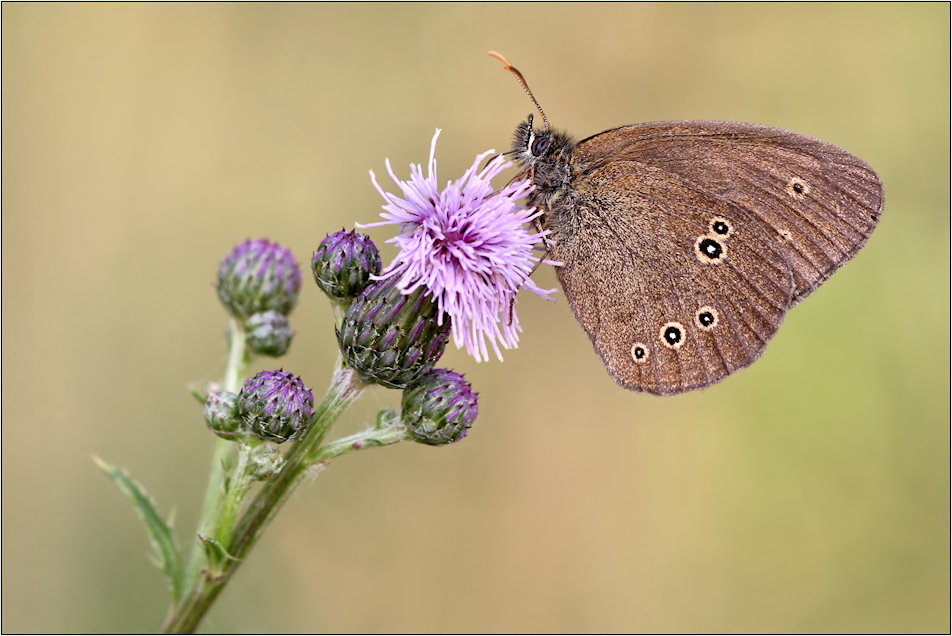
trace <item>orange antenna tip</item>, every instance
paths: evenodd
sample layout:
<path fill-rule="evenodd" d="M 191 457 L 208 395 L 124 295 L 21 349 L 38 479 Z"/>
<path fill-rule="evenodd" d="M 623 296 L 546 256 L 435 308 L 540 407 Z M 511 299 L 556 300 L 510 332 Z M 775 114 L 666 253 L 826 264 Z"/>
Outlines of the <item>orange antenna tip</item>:
<path fill-rule="evenodd" d="M 529 88 L 527 83 L 521 73 L 507 61 L 504 56 L 494 51 L 489 51 L 488 55 L 497 58 L 505 64 L 505 70 L 509 70 L 514 75 L 521 86 L 539 111 L 543 119 L 545 132 L 549 133 L 549 125 L 545 115 Z"/>
<path fill-rule="evenodd" d="M 511 69 L 511 65 L 505 57 L 498 53 L 494 51 L 488 51 L 488 55 L 492 56 L 498 59 L 504 63 L 506 71 L 507 70 Z"/>

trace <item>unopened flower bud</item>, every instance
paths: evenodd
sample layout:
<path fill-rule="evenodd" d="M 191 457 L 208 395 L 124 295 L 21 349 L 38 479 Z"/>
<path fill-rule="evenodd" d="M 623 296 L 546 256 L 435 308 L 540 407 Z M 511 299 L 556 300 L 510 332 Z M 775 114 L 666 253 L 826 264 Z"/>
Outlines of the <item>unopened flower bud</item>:
<path fill-rule="evenodd" d="M 444 315 L 443 325 L 438 324 L 438 307 L 425 295 L 426 289 L 421 286 L 408 295 L 403 295 L 397 286 L 398 278 L 393 277 L 380 281 L 374 281 L 348 306 L 341 325 L 337 332 L 339 346 L 347 365 L 356 370 L 363 382 L 375 382 L 389 388 L 403 388 L 414 383 L 434 366 L 444 351 L 450 332 L 450 318 Z"/>
<path fill-rule="evenodd" d="M 246 380 L 238 396 L 238 411 L 241 418 L 250 431 L 259 438 L 279 443 L 300 438 L 304 433 L 310 422 L 313 405 L 313 396 L 300 379 L 282 370 L 261 372 Z"/>
<path fill-rule="evenodd" d="M 243 242 L 233 248 L 221 263 L 217 278 L 218 297 L 232 316 L 243 319 L 260 312 L 274 310 L 286 315 L 290 313 L 296 304 L 301 282 L 300 270 L 290 251 L 265 239 L 256 239 Z"/>
<path fill-rule="evenodd" d="M 312 270 L 318 286 L 332 299 L 339 301 L 349 300 L 357 296 L 370 282 L 370 275 L 379 275 L 382 266 L 378 250 L 370 238 L 355 231 L 342 230 L 326 237 L 314 253 L 311 264 Z"/>
<path fill-rule="evenodd" d="M 238 396 L 234 393 L 222 391 L 213 391 L 208 394 L 204 409 L 204 418 L 209 429 L 219 436 L 226 439 L 235 439 L 243 433 L 242 421 L 238 415 L 237 400 Z"/>
<path fill-rule="evenodd" d="M 415 385 L 404 390 L 402 401 L 402 417 L 411 438 L 418 442 L 431 445 L 443 445 L 458 441 L 464 437 L 478 414 L 477 394 L 471 390 L 471 386 L 461 375 L 451 370 L 443 369 L 435 369 L 427 374 Z"/>
<path fill-rule="evenodd" d="M 267 445 L 263 445 L 255 449 L 250 459 L 250 469 L 252 478 L 261 481 L 269 479 L 279 472 L 284 463 L 283 456 L 275 449 Z"/>
<path fill-rule="evenodd" d="M 256 354 L 278 357 L 284 355 L 290 346 L 293 335 L 288 318 L 278 311 L 270 310 L 254 314 L 245 322 L 246 343 L 249 349 Z"/>

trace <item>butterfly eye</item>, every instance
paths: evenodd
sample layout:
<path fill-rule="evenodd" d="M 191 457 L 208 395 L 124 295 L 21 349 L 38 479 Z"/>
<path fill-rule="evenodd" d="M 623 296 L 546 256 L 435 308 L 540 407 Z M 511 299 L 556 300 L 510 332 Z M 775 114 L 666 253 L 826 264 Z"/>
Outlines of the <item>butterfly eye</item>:
<path fill-rule="evenodd" d="M 531 145 L 531 152 L 533 156 L 537 157 L 542 155 L 548 148 L 550 144 L 550 139 L 547 134 L 535 138 Z"/>

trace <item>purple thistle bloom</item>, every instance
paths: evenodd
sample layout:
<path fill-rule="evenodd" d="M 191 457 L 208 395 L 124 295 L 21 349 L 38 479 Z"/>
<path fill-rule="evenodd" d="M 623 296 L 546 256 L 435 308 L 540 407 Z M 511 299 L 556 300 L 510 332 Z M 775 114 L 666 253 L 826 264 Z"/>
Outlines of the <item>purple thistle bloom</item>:
<path fill-rule="evenodd" d="M 477 361 L 488 360 L 487 339 L 498 358 L 503 359 L 498 345 L 506 349 L 516 348 L 520 330 L 517 314 L 510 307 L 520 289 L 525 288 L 546 299 L 556 290 L 542 290 L 528 277 L 539 260 L 532 252 L 542 243 L 544 234 L 531 234 L 526 227 L 542 213 L 516 205 L 515 201 L 526 196 L 532 190 L 528 179 L 512 183 L 494 193 L 490 180 L 512 165 L 497 155 L 481 172 L 477 172 L 480 162 L 495 151 L 482 153 L 458 181 L 449 183 L 442 192 L 438 189 L 435 147 L 440 132 L 438 128 L 431 143 L 427 177 L 423 175 L 422 166 L 410 164 L 411 180 L 404 182 L 396 177 L 387 159 L 386 165 L 389 175 L 403 192 L 403 198 L 384 192 L 371 170 L 372 182 L 387 203 L 381 216 L 386 221 L 358 226 L 362 228 L 398 224 L 402 233 L 388 241 L 396 244 L 401 251 L 379 278 L 399 276 L 399 287 L 405 295 L 423 285 L 438 304 L 441 321 L 444 312 L 450 316 L 453 339 L 458 348 L 463 346 Z"/>

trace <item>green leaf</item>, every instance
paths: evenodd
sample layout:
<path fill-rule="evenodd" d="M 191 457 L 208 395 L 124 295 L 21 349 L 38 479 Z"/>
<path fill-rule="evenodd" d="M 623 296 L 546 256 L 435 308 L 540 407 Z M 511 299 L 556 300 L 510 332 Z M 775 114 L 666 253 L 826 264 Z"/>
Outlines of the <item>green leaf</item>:
<path fill-rule="evenodd" d="M 130 501 L 135 511 L 145 526 L 156 554 L 156 565 L 168 577 L 173 603 L 177 602 L 181 595 L 183 573 L 180 554 L 169 523 L 158 513 L 156 505 L 141 486 L 126 473 L 117 467 L 108 464 L 93 454 L 92 459 Z"/>
<path fill-rule="evenodd" d="M 241 561 L 230 554 L 218 541 L 213 538 L 205 536 L 199 533 L 197 536 L 203 544 L 206 556 L 206 562 L 208 566 L 207 573 L 210 580 L 215 580 L 220 577 L 224 570 L 222 566 L 226 560 L 237 561 Z"/>

